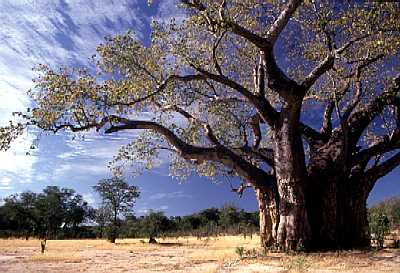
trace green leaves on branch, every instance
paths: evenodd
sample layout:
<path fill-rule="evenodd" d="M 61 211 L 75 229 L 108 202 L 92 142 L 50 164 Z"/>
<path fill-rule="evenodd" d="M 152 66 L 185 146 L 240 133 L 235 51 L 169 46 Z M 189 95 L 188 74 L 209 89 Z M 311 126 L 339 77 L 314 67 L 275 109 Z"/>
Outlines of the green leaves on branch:
<path fill-rule="evenodd" d="M 24 125 L 19 123 L 17 124 L 10 123 L 8 126 L 0 127 L 0 151 L 5 151 L 9 149 L 12 141 L 22 134 L 24 129 Z"/>

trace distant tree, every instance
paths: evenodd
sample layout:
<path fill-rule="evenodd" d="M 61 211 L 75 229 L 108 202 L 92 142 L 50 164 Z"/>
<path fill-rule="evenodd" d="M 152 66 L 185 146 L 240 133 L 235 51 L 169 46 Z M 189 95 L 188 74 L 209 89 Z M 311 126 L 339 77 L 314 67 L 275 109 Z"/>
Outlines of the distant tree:
<path fill-rule="evenodd" d="M 198 229 L 202 225 L 202 221 L 198 214 L 193 214 L 191 215 L 183 216 L 182 219 L 182 229 L 188 231 L 188 230 L 190 231 Z"/>
<path fill-rule="evenodd" d="M 8 197 L 4 199 L 5 203 L 3 207 L 6 215 L 4 216 L 8 218 L 8 222 L 14 224 L 15 230 L 18 236 L 24 235 L 27 239 L 31 235 L 40 234 L 44 229 L 40 221 L 40 216 L 39 212 L 36 207 L 38 198 L 38 194 L 31 192 L 24 192 L 20 194 L 15 194 Z"/>
<path fill-rule="evenodd" d="M 206 223 L 212 222 L 216 224 L 219 221 L 220 217 L 220 212 L 218 208 L 216 208 L 212 207 L 212 208 L 205 209 L 199 212 L 199 215 L 203 222 L 204 221 Z"/>
<path fill-rule="evenodd" d="M 376 204 L 369 209 L 369 213 L 371 214 L 376 213 L 381 213 L 387 215 L 388 219 L 390 220 L 391 224 L 393 227 L 400 226 L 400 196 L 398 197 L 393 197 L 385 200 Z"/>
<path fill-rule="evenodd" d="M 111 225 L 109 226 L 108 237 L 111 242 L 115 243 L 116 238 L 118 237 L 119 227 L 119 215 L 128 215 L 131 211 L 139 195 L 138 187 L 129 185 L 123 178 L 119 177 L 113 177 L 109 179 L 104 179 L 100 180 L 98 184 L 93 187 L 99 194 L 102 200 L 105 205 L 110 207 L 112 214 Z"/>
<path fill-rule="evenodd" d="M 35 206 L 38 211 L 40 219 L 41 225 L 43 227 L 44 234 L 42 233 L 41 235 L 48 239 L 52 238 L 56 238 L 59 230 L 66 224 L 67 210 L 67 204 L 71 198 L 75 195 L 75 191 L 71 189 L 62 188 L 62 189 L 56 186 L 47 186 L 43 191 L 43 193 L 39 194 Z"/>
<path fill-rule="evenodd" d="M 232 228 L 237 226 L 237 223 L 239 223 L 239 215 L 238 210 L 234 205 L 230 204 L 226 204 L 221 210 L 220 213 L 220 225 L 226 229 Z"/>
<path fill-rule="evenodd" d="M 168 230 L 170 226 L 170 222 L 167 216 L 164 215 L 164 212 L 161 211 L 157 212 L 151 211 L 144 217 L 143 221 L 144 227 L 148 234 L 149 238 L 149 243 L 157 243 L 156 239 L 155 238 L 164 232 Z"/>
<path fill-rule="evenodd" d="M 99 232 L 99 237 L 102 238 L 103 238 L 104 234 L 104 230 L 107 225 L 111 222 L 112 216 L 112 211 L 111 207 L 106 205 L 103 205 L 96 209 L 95 210 L 93 216 L 93 220 L 98 224 Z"/>
<path fill-rule="evenodd" d="M 78 233 L 78 229 L 79 225 L 91 217 L 92 212 L 92 208 L 88 204 L 83 198 L 82 195 L 76 194 L 67 200 L 65 206 L 66 212 L 65 210 L 64 228 L 68 228 L 72 230 L 72 237 L 76 237 Z"/>
<path fill-rule="evenodd" d="M 63 236 L 68 235 L 73 237 L 77 236 L 78 230 L 78 226 L 88 219 L 92 209 L 83 198 L 72 189 L 61 188 L 54 186 L 48 186 L 40 193 L 35 193 L 28 191 L 12 195 L 4 199 L 4 204 L 1 208 L 2 216 L 1 216 L 10 228 L 12 235 L 23 236 L 27 238 L 30 236 L 37 236 L 41 238 L 55 238 L 59 236 L 59 232 L 63 230 Z"/>
<path fill-rule="evenodd" d="M 376 242 L 378 248 L 383 248 L 384 244 L 385 236 L 389 234 L 390 232 L 390 222 L 388 217 L 386 214 L 379 212 L 369 213 L 369 221 L 370 231 L 372 235 L 372 237 Z"/>

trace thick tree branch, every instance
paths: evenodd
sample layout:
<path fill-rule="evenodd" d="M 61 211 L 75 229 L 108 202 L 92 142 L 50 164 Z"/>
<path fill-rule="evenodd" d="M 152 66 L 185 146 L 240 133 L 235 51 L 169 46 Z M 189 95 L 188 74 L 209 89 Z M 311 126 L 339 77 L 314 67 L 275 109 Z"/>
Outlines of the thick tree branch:
<path fill-rule="evenodd" d="M 333 67 L 335 58 L 335 54 L 329 53 L 322 62 L 317 65 L 309 74 L 300 85 L 306 90 L 308 90 L 322 75 Z"/>
<path fill-rule="evenodd" d="M 287 101 L 291 101 L 293 97 L 303 97 L 305 93 L 305 89 L 299 85 L 293 80 L 286 76 L 284 72 L 280 69 L 276 62 L 275 57 L 272 48 L 263 51 L 264 60 L 264 64 L 266 69 L 266 77 L 268 81 L 268 87 L 272 90 L 277 93 L 283 98 Z"/>
<path fill-rule="evenodd" d="M 400 165 L 400 152 L 396 153 L 396 154 L 379 165 L 373 167 L 369 169 L 365 172 L 365 177 L 373 183 L 374 183 L 380 178 L 386 175 L 392 171 L 397 167 Z"/>
<path fill-rule="evenodd" d="M 252 128 L 254 136 L 253 148 L 257 149 L 258 148 L 260 144 L 262 139 L 262 135 L 260 125 L 261 120 L 259 115 L 257 114 L 251 118 L 250 124 Z"/>
<path fill-rule="evenodd" d="M 273 48 L 276 41 L 280 34 L 286 26 L 288 22 L 302 2 L 301 0 L 290 0 L 288 2 L 283 10 L 267 32 L 266 37 L 263 37 L 235 22 L 226 16 L 224 10 L 226 5 L 222 4 L 219 11 L 220 16 L 219 20 L 223 23 L 224 27 L 229 29 L 233 33 L 245 39 L 259 48 L 263 54 L 268 82 L 268 86 L 274 91 L 279 93 L 283 97 L 287 99 L 292 97 L 295 91 L 301 91 L 299 95 L 304 95 L 304 93 L 296 82 L 287 77 L 284 72 L 280 69 L 276 63 L 275 57 L 273 53 Z M 181 0 L 185 5 L 198 11 L 203 13 L 207 11 L 207 6 L 197 0 Z M 217 22 L 210 19 L 207 21 L 212 24 L 216 24 Z"/>
<path fill-rule="evenodd" d="M 127 130 L 138 130 L 136 129 L 152 130 L 164 136 L 169 143 L 174 147 L 175 147 L 182 158 L 189 160 L 195 160 L 199 162 L 210 161 L 220 162 L 233 169 L 240 175 L 255 186 L 269 186 L 272 180 L 271 176 L 265 172 L 234 153 L 222 145 L 214 147 L 200 147 L 189 144 L 183 141 L 169 129 L 155 122 L 150 121 L 132 120 L 125 118 L 112 115 L 104 118 L 98 122 L 94 122 L 83 126 L 77 126 L 67 123 L 54 126 L 53 131 L 56 132 L 63 129 L 69 129 L 74 132 L 86 131 L 92 128 L 96 128 L 98 130 L 104 127 L 108 124 L 112 124 L 109 128 L 105 130 L 106 134 Z"/>
<path fill-rule="evenodd" d="M 396 149 L 400 149 L 400 128 L 397 128 L 390 136 L 388 135 L 383 136 L 380 140 L 375 143 L 367 148 L 360 151 L 354 156 L 353 161 L 353 165 L 358 165 L 366 167 L 368 163 L 372 158 L 376 156 L 383 155 L 386 153 Z"/>
<path fill-rule="evenodd" d="M 278 38 L 280 34 L 286 26 L 288 23 L 290 19 L 294 14 L 298 7 L 301 5 L 302 1 L 300 0 L 289 0 L 285 8 L 284 9 L 272 25 L 268 31 L 266 37 L 269 43 L 274 44 Z"/>
<path fill-rule="evenodd" d="M 323 122 L 320 132 L 325 136 L 328 137 L 332 134 L 332 116 L 335 105 L 335 103 L 334 101 L 330 101 L 325 108 Z"/>
<path fill-rule="evenodd" d="M 266 148 L 260 148 L 256 149 L 248 146 L 245 146 L 240 148 L 234 149 L 233 150 L 243 154 L 246 156 L 248 156 L 259 159 L 267 164 L 271 167 L 274 167 L 275 163 L 274 162 L 274 153 L 272 149 Z"/>
<path fill-rule="evenodd" d="M 325 135 L 315 130 L 309 126 L 303 123 L 299 123 L 299 129 L 303 137 L 310 143 L 314 142 L 323 141 L 325 140 Z"/>
<path fill-rule="evenodd" d="M 106 131 L 106 133 L 116 132 L 121 130 L 136 129 L 149 129 L 158 132 L 166 138 L 170 144 L 176 148 L 182 157 L 188 160 L 211 161 L 221 162 L 226 166 L 230 167 L 236 171 L 240 175 L 255 186 L 261 183 L 268 186 L 272 182 L 272 177 L 265 172 L 253 165 L 224 146 L 220 144 L 218 140 L 213 133 L 210 126 L 206 126 L 208 137 L 215 146 L 210 148 L 194 146 L 184 142 L 170 130 L 159 124 L 149 121 L 136 121 L 130 120 L 128 121 L 124 120 L 124 124 L 116 126 L 113 126 Z"/>

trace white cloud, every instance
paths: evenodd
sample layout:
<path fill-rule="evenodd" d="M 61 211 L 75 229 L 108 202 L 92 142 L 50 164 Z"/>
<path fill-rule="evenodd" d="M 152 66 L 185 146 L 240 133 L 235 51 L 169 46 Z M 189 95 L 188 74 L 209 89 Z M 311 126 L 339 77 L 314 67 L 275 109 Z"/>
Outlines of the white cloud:
<path fill-rule="evenodd" d="M 34 75 L 31 68 L 39 63 L 46 63 L 52 66 L 67 65 L 88 65 L 88 59 L 95 51 L 97 45 L 103 41 L 104 36 L 118 33 L 134 28 L 139 36 L 144 34 L 143 28 L 148 24 L 150 19 L 140 9 L 138 0 L 123 0 L 119 1 L 105 0 L 0 0 L 0 7 L 0 70 L 0 127 L 12 119 L 11 112 L 16 111 L 23 111 L 32 104 L 26 94 L 26 90 L 33 87 L 32 79 Z M 25 156 L 33 139 L 33 134 L 26 134 L 15 142 L 10 150 L 6 152 L 0 152 L 0 175 L 11 177 L 17 183 L 31 183 L 33 179 L 43 181 L 47 179 L 54 179 L 51 173 L 45 174 L 37 174 L 34 166 L 39 163 L 42 165 L 54 163 L 46 161 L 41 150 L 36 150 L 33 156 Z M 59 154 L 58 158 L 64 160 L 77 158 L 88 153 L 103 158 L 112 158 L 111 148 L 107 147 L 87 150 L 85 146 L 80 149 L 71 148 L 63 154 Z M 99 164 L 65 165 L 58 166 L 57 174 L 65 175 L 75 170 L 79 172 L 93 172 L 97 174 L 105 171 L 102 159 Z M 3 190 L 8 189 L 14 185 L 1 186 Z M 59 146 L 52 153 L 57 154 Z"/>
<path fill-rule="evenodd" d="M 139 215 L 144 215 L 148 214 L 152 211 L 156 212 L 160 211 L 164 211 L 168 210 L 169 206 L 165 205 L 161 205 L 161 206 L 154 208 L 139 208 L 136 210 Z"/>
<path fill-rule="evenodd" d="M 187 198 L 192 198 L 192 196 L 183 192 L 184 191 L 175 191 L 177 192 L 162 193 L 158 193 L 154 194 L 149 197 L 150 200 L 155 200 L 170 199 Z"/>

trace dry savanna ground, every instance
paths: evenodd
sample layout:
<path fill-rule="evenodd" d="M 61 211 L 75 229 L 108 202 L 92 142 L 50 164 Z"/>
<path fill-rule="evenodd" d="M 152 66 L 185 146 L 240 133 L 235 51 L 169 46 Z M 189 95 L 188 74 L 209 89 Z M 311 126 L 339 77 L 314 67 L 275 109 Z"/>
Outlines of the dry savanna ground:
<path fill-rule="evenodd" d="M 137 273 L 148 272 L 200 272 L 204 273 L 225 272 L 237 273 L 242 272 L 372 272 L 400 272 L 400 250 L 384 250 L 377 252 L 338 252 L 289 255 L 281 253 L 272 253 L 261 255 L 258 246 L 258 237 L 248 238 L 229 236 L 198 240 L 192 237 L 160 239 L 158 245 L 150 245 L 138 239 L 132 239 L 120 240 L 114 245 L 103 240 L 66 240 L 62 241 L 52 240 L 47 242 L 47 249 L 44 254 L 40 254 L 40 241 L 32 239 L 27 241 L 18 239 L 0 240 L 0 273 L 16 273 L 33 272 L 37 273 L 54 272 L 66 272 L 70 273 L 81 272 L 133 272 Z M 244 251 L 244 256 L 241 260 L 236 252 L 242 246 Z"/>

